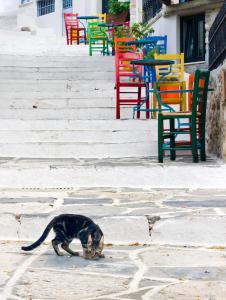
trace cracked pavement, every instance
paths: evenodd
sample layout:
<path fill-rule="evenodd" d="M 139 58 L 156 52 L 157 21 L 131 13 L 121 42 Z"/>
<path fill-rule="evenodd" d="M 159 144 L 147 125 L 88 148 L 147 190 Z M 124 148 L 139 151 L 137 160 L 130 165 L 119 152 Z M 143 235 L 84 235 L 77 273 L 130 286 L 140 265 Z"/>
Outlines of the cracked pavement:
<path fill-rule="evenodd" d="M 170 299 L 181 300 L 224 300 L 226 292 L 226 190 L 206 189 L 172 189 L 110 188 L 82 188 L 80 189 L 50 189 L 2 190 L 0 202 L 0 224 L 1 228 L 0 257 L 0 299 L 43 299 L 70 300 L 79 299 L 126 300 L 130 299 L 143 300 L 166 300 Z M 71 246 L 81 252 L 81 257 L 71 257 L 65 253 L 64 257 L 57 257 L 49 243 L 51 235 L 43 245 L 31 252 L 25 253 L 20 250 L 21 246 L 37 239 L 43 231 L 45 226 L 52 217 L 61 213 L 75 213 L 87 215 L 94 219 L 100 225 L 104 232 L 106 245 L 104 251 L 106 258 L 97 261 L 83 260 L 81 247 L 77 242 Z"/>

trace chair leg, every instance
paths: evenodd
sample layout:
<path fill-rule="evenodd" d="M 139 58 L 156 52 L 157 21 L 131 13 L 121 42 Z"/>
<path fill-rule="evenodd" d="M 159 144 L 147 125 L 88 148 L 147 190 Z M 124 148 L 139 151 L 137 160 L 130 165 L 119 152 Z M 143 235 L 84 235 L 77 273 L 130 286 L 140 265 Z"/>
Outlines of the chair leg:
<path fill-rule="evenodd" d="M 116 119 L 120 119 L 120 87 L 116 85 Z"/>
<path fill-rule="evenodd" d="M 192 150 L 193 162 L 198 163 L 199 161 L 198 155 L 197 142 L 196 127 L 197 126 L 193 124 L 196 122 L 193 121 L 191 134 L 192 140 Z"/>
<path fill-rule="evenodd" d="M 87 40 L 86 29 L 84 29 L 84 40 L 85 46 L 87 44 Z"/>
<path fill-rule="evenodd" d="M 159 163 L 163 163 L 163 144 L 162 146 L 163 142 L 163 120 L 161 115 L 159 113 L 158 122 L 158 159 Z"/>
<path fill-rule="evenodd" d="M 142 88 L 138 87 L 138 103 L 140 109 L 141 97 L 141 89 Z M 137 118 L 140 119 L 140 110 L 137 110 Z"/>
<path fill-rule="evenodd" d="M 168 120 L 170 121 L 170 148 L 175 148 L 175 134 L 171 132 L 175 132 L 175 120 L 173 119 Z M 173 162 L 176 158 L 176 151 L 172 149 L 170 151 L 170 158 Z"/>
<path fill-rule="evenodd" d="M 153 93 L 153 109 L 156 109 L 157 107 L 157 98 L 155 93 Z M 157 114 L 154 110 L 153 115 L 153 119 L 156 119 L 157 115 Z"/>
<path fill-rule="evenodd" d="M 150 108 L 150 105 L 149 94 L 149 92 L 147 96 L 146 94 L 146 119 L 149 119 L 150 117 L 150 110 L 149 112 Z"/>
<path fill-rule="evenodd" d="M 66 32 L 67 45 L 69 45 L 69 33 L 67 29 Z"/>
<path fill-rule="evenodd" d="M 79 45 L 80 41 L 80 31 L 78 29 L 76 37 L 77 45 Z"/>
<path fill-rule="evenodd" d="M 92 40 L 90 38 L 89 43 L 89 56 L 92 56 Z"/>
<path fill-rule="evenodd" d="M 182 93 L 181 98 L 182 96 L 182 105 L 181 109 L 182 111 L 186 111 L 187 110 L 186 97 L 186 93 Z M 185 90 L 186 90 L 186 82 L 183 82 L 182 85 L 182 89 Z"/>
<path fill-rule="evenodd" d="M 205 125 L 203 124 L 201 124 L 200 133 L 200 145 L 201 143 L 200 148 L 200 155 L 201 161 L 206 161 L 206 152 L 205 137 Z"/>

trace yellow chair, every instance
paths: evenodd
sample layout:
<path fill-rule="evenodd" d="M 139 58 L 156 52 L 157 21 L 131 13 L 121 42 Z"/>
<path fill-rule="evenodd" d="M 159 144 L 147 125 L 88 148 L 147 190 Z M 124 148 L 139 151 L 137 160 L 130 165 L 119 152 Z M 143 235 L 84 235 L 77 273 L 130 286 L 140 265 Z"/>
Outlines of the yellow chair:
<path fill-rule="evenodd" d="M 96 14 L 96 16 L 98 16 L 100 21 L 106 23 L 107 18 L 107 14 L 105 13 L 103 14 Z"/>
<path fill-rule="evenodd" d="M 164 76 L 160 81 L 161 77 L 169 72 L 169 66 L 156 66 L 156 81 L 160 80 L 158 84 L 159 90 L 163 91 L 172 90 L 186 90 L 186 82 L 184 79 L 184 53 L 180 54 L 155 54 L 155 59 L 173 60 L 176 63 L 172 65 L 172 72 L 169 74 Z M 186 111 L 186 93 L 178 93 L 165 93 L 161 95 L 162 102 L 166 104 L 176 105 L 180 105 L 180 111 Z M 153 100 L 153 108 L 156 109 L 158 104 L 156 96 L 154 93 Z M 154 112 L 152 117 L 156 118 L 156 112 Z M 154 88 L 156 88 L 156 83 L 154 83 Z"/>

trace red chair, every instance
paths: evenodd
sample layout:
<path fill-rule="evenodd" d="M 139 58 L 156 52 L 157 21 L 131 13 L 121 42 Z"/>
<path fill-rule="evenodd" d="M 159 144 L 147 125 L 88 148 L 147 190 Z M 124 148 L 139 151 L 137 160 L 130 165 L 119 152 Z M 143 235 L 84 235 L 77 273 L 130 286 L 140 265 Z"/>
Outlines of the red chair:
<path fill-rule="evenodd" d="M 147 111 L 146 112 L 146 118 L 150 118 L 149 109 L 149 94 L 146 94 L 146 84 L 138 77 L 134 73 L 133 67 L 131 64 L 131 60 L 143 59 L 141 53 L 132 53 L 128 52 L 126 53 L 117 53 L 116 57 L 116 118 L 120 120 L 120 110 L 121 106 L 134 105 L 138 105 L 145 100 L 142 96 L 142 89 L 145 89 L 146 107 Z M 142 66 L 136 66 L 135 69 L 136 73 L 142 74 Z M 140 118 L 140 110 L 137 113 L 137 118 Z M 125 98 L 125 94 L 131 96 Z"/>
<path fill-rule="evenodd" d="M 78 45 L 80 43 L 80 39 L 83 39 L 86 45 L 87 38 L 86 35 L 86 29 L 83 27 L 79 27 L 79 22 L 77 18 L 78 16 L 78 14 L 68 13 L 64 13 L 64 17 L 66 33 L 67 41 L 67 45 L 72 45 L 73 41 L 76 41 Z"/>

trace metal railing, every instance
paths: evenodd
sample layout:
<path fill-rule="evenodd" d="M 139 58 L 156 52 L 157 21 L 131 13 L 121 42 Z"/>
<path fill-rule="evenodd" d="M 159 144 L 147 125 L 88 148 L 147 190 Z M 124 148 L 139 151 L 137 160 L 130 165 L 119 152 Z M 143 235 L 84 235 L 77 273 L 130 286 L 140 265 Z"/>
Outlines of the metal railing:
<path fill-rule="evenodd" d="M 226 0 L 225 0 L 224 4 L 216 18 L 210 30 L 209 37 L 209 69 L 212 70 L 218 67 L 226 58 Z"/>
<path fill-rule="evenodd" d="M 145 23 L 149 21 L 151 19 L 156 16 L 159 11 L 160 11 L 162 7 L 162 3 L 158 0 L 143 0 L 143 22 Z"/>

